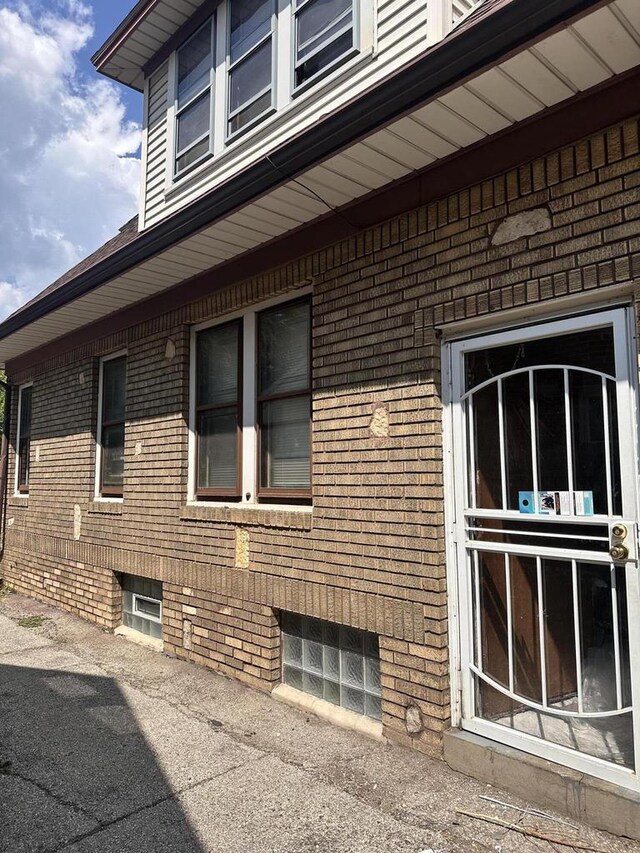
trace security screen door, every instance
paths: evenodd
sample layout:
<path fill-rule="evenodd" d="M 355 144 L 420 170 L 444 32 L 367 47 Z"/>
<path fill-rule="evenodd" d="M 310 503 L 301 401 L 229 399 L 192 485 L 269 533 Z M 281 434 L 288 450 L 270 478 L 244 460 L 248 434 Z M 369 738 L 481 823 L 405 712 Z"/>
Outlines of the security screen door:
<path fill-rule="evenodd" d="M 627 309 L 619 308 L 450 344 L 452 404 L 452 467 L 455 474 L 454 548 L 457 566 L 463 728 L 626 786 L 635 787 L 640 735 L 634 710 L 638 700 L 639 659 L 636 476 L 637 466 L 634 411 L 635 385 L 630 376 L 630 330 Z"/>

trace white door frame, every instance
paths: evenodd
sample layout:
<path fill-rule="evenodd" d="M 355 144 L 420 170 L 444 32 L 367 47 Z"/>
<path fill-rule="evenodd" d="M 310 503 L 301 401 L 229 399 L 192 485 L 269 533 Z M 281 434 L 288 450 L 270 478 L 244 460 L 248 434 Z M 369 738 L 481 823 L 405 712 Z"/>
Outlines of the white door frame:
<path fill-rule="evenodd" d="M 590 307 L 589 313 L 534 321 L 530 326 L 485 333 L 443 342 L 442 365 L 443 432 L 445 499 L 445 518 L 450 650 L 452 725 L 478 734 L 628 788 L 640 790 L 640 620 L 636 617 L 640 609 L 640 589 L 638 564 L 627 563 L 626 579 L 629 611 L 635 610 L 635 618 L 629 618 L 630 667 L 632 675 L 633 730 L 635 747 L 636 771 L 575 751 L 473 716 L 472 710 L 468 707 L 473 676 L 467 665 L 471 645 L 471 606 L 467 593 L 464 518 L 466 487 L 466 441 L 461 400 L 463 393 L 463 361 L 465 353 L 484 347 L 490 347 L 577 331 L 612 326 L 614 341 L 622 487 L 625 502 L 623 513 L 637 521 L 640 517 L 638 499 L 638 440 L 637 393 L 638 379 L 635 316 L 632 308 L 628 306 L 599 310 Z"/>

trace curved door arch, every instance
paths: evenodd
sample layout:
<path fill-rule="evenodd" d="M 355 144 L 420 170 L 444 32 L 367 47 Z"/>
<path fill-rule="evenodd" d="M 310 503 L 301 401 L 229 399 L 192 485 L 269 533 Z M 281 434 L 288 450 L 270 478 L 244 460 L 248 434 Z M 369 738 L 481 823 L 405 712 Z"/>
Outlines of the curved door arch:
<path fill-rule="evenodd" d="M 637 693 L 638 631 L 630 613 L 638 613 L 637 552 L 636 442 L 626 309 L 617 309 L 451 344 L 453 457 L 455 477 L 455 547 L 459 601 L 460 651 L 463 693 L 462 724 L 465 728 L 621 784 L 636 786 L 638 734 L 634 697 Z"/>

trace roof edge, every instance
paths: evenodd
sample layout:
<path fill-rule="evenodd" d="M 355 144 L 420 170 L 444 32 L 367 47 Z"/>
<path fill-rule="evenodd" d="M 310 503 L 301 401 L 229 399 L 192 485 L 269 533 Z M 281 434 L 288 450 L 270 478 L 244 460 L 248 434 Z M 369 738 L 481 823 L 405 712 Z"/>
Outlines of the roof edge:
<path fill-rule="evenodd" d="M 139 0 L 139 1 L 114 31 L 97 50 L 90 59 L 94 66 L 99 71 L 114 51 L 122 42 L 144 19 L 161 0 Z"/>
<path fill-rule="evenodd" d="M 565 21 L 602 4 L 603 0 L 539 0 L 533 8 L 529 0 L 514 0 L 442 44 L 344 107 L 286 142 L 266 158 L 254 164 L 147 231 L 143 231 L 135 241 L 70 281 L 58 290 L 31 303 L 0 323 L 0 339 L 7 337 L 59 308 L 88 293 L 244 205 L 359 138 L 423 103 L 454 84 Z M 137 5 L 149 7 L 158 0 L 145 0 Z"/>

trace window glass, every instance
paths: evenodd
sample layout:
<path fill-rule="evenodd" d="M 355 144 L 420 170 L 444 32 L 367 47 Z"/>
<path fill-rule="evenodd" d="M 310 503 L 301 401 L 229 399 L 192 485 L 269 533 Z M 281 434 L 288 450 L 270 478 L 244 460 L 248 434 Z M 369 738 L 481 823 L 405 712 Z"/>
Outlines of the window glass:
<path fill-rule="evenodd" d="M 177 134 L 177 151 L 182 152 L 203 136 L 209 134 L 210 120 L 210 95 L 208 92 L 189 107 L 178 117 Z M 207 135 L 205 150 L 205 154 L 208 149 L 208 136 Z"/>
<path fill-rule="evenodd" d="M 32 407 L 32 386 L 21 388 L 20 395 L 20 436 L 29 436 L 31 431 Z"/>
<path fill-rule="evenodd" d="M 180 108 L 209 85 L 212 65 L 212 22 L 210 22 L 197 32 L 178 53 L 178 107 Z"/>
<path fill-rule="evenodd" d="M 107 423 L 124 420 L 125 410 L 126 361 L 123 357 L 103 362 L 103 423 Z"/>
<path fill-rule="evenodd" d="M 230 61 L 233 63 L 249 51 L 263 38 L 270 33 L 273 8 L 272 0 L 232 0 L 230 6 Z"/>
<path fill-rule="evenodd" d="M 163 597 L 162 584 L 157 581 L 146 578 L 123 574 L 122 579 L 122 621 L 124 625 L 148 636 L 162 639 L 162 601 Z"/>
<path fill-rule="evenodd" d="M 100 481 L 100 490 L 103 495 L 122 496 L 124 468 L 125 415 L 126 393 L 126 356 L 102 361 L 102 387 L 100 441 L 101 452 Z"/>
<path fill-rule="evenodd" d="M 238 392 L 238 353 L 240 330 L 238 322 L 229 325 L 213 327 L 198 334 L 197 351 L 198 405 L 217 405 L 236 401 Z"/>
<path fill-rule="evenodd" d="M 310 490 L 310 472 L 311 440 L 310 350 L 310 304 L 308 299 L 280 306 L 262 313 L 258 319 L 259 351 L 259 417 L 260 439 L 260 486 L 262 490 Z"/>
<path fill-rule="evenodd" d="M 373 634 L 290 613 L 282 613 L 282 634 L 283 682 L 293 687 L 357 713 L 381 719 L 381 689 L 379 648 L 378 637 Z"/>
<path fill-rule="evenodd" d="M 296 40 L 296 73 L 295 86 L 299 85 L 330 67 L 353 48 L 353 8 L 351 0 L 307 0 L 306 4 L 300 4 L 296 12 L 295 32 Z"/>
<path fill-rule="evenodd" d="M 29 484 L 30 452 L 30 439 L 32 415 L 32 386 L 21 388 L 19 396 L 20 419 L 18 429 L 18 486 L 19 490 L 27 492 Z"/>
<path fill-rule="evenodd" d="M 238 470 L 238 419 L 236 407 L 228 409 L 217 409 L 201 413 L 199 417 L 198 438 L 198 484 L 201 489 L 236 489 Z"/>
<path fill-rule="evenodd" d="M 260 386 L 260 394 L 269 396 L 307 388 L 309 384 L 309 375 L 310 309 L 309 302 L 305 300 L 291 304 L 286 304 L 262 313 L 259 318 Z"/>
<path fill-rule="evenodd" d="M 262 96 L 261 102 L 268 107 L 271 102 L 270 88 L 271 84 L 271 44 L 270 39 L 251 54 L 230 72 L 230 114 L 234 113 L 242 106 L 251 102 L 266 89 L 266 94 Z"/>
<path fill-rule="evenodd" d="M 261 482 L 266 488 L 287 489 L 310 489 L 310 423 L 311 417 L 309 396 L 305 395 L 277 401 L 265 402 L 262 408 L 261 435 Z"/>
<path fill-rule="evenodd" d="M 180 155 L 177 159 L 176 164 L 176 168 L 178 172 L 183 170 L 199 160 L 202 157 L 210 151 L 209 135 L 187 151 L 184 155 Z"/>
<path fill-rule="evenodd" d="M 177 104 L 175 149 L 176 153 L 176 173 L 180 172 L 210 152 L 211 148 L 212 79 L 213 59 L 212 41 L 213 33 L 213 18 L 203 27 L 177 52 Z"/>
<path fill-rule="evenodd" d="M 102 487 L 117 487 L 122 488 L 124 467 L 124 423 L 115 426 L 103 427 L 102 440 Z"/>
<path fill-rule="evenodd" d="M 248 125 L 272 107 L 272 100 L 273 0 L 231 0 L 230 8 L 229 55 L 229 99 L 228 132 L 232 134 Z"/>
<path fill-rule="evenodd" d="M 196 359 L 197 363 L 197 489 L 199 494 L 239 496 L 240 466 L 239 462 L 240 396 L 239 377 L 241 361 L 241 325 L 238 321 L 199 332 L 197 339 Z"/>

